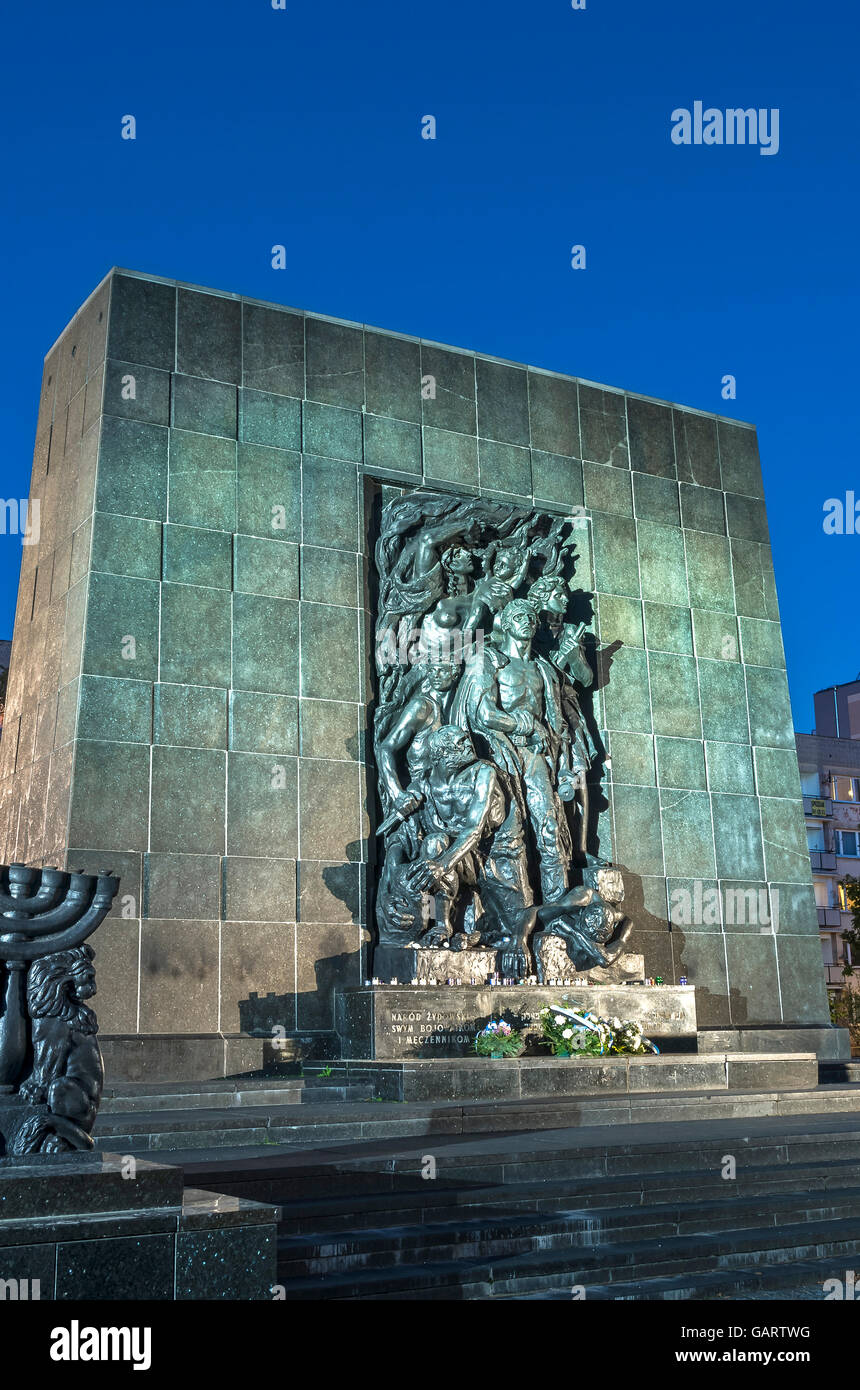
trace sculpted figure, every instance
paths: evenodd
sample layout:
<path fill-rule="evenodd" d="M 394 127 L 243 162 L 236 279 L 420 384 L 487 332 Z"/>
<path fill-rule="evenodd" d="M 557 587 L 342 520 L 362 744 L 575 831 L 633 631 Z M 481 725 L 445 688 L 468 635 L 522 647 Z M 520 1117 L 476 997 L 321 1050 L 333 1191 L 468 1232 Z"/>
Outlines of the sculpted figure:
<path fill-rule="evenodd" d="M 538 625 L 538 608 L 527 600 L 517 599 L 507 605 L 500 616 L 500 634 L 497 644 L 488 645 L 463 673 L 452 718 L 485 739 L 497 763 L 517 780 L 538 855 L 543 902 L 554 902 L 566 893 L 572 846 L 562 801 L 575 795 L 575 773 L 570 761 L 570 731 L 565 718 L 559 673 L 546 659 L 532 654 L 532 643 Z"/>
<path fill-rule="evenodd" d="M 47 1104 L 48 1112 L 34 1115 L 16 1133 L 13 1149 L 14 1153 L 55 1152 L 92 1147 L 90 1135 L 96 1117 L 104 1080 L 103 1064 L 97 1038 L 98 1026 L 95 1013 L 83 1002 L 97 993 L 91 947 L 83 945 L 37 959 L 30 968 L 27 983 L 27 1008 L 32 1021 L 33 1073 L 19 1088 L 19 1093 L 29 1104 Z"/>

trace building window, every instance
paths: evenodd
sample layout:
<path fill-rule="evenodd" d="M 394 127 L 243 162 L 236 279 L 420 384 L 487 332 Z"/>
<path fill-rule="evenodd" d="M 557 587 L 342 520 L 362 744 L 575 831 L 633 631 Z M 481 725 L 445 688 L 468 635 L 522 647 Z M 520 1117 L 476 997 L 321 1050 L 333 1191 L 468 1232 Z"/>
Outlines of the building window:
<path fill-rule="evenodd" d="M 821 789 L 819 776 L 818 772 L 801 772 L 801 786 L 803 795 L 818 798 L 821 794 Z"/>
<path fill-rule="evenodd" d="M 832 899 L 830 881 L 826 879 L 814 878 L 813 880 L 816 906 L 820 908 L 826 908 L 832 906 Z"/>
<path fill-rule="evenodd" d="M 825 852 L 825 845 L 823 827 L 807 827 L 806 833 L 807 835 L 808 848 L 810 852 Z"/>
<path fill-rule="evenodd" d="M 833 775 L 831 781 L 831 794 L 833 800 L 844 802 L 860 802 L 860 778 L 838 775 Z"/>
<path fill-rule="evenodd" d="M 853 831 L 836 830 L 835 834 L 836 846 L 836 852 L 838 856 L 856 858 L 860 856 L 860 833 Z"/>
<path fill-rule="evenodd" d="M 851 909 L 849 904 L 845 885 L 839 882 L 837 889 L 838 906 L 843 911 L 850 911 Z"/>

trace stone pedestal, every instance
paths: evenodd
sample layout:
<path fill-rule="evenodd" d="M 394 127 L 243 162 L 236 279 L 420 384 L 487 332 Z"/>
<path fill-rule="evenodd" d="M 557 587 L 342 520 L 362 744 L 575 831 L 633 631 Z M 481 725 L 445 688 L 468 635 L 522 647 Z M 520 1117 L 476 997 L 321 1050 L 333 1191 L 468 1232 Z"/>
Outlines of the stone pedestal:
<path fill-rule="evenodd" d="M 95 1153 L 4 1160 L 0 1165 L 0 1281 L 7 1281 L 5 1298 L 52 1300 L 269 1300 L 276 1277 L 276 1207 L 184 1187 L 181 1169 L 113 1154 Z"/>
<path fill-rule="evenodd" d="M 538 1047 L 540 1010 L 567 997 L 571 1007 L 580 1005 L 605 1017 L 629 1019 L 641 1024 L 645 1033 L 661 1046 L 661 1040 L 695 1051 L 696 1024 L 695 989 L 691 986 L 657 986 L 591 985 L 582 987 L 520 986 L 508 987 L 460 986 L 418 987 L 389 985 L 348 989 L 338 994 L 337 1021 L 343 1057 L 372 1059 L 441 1058 L 474 1055 L 474 1036 L 492 1018 L 502 1018 L 524 1033 L 530 1054 L 548 1056 L 547 1050 Z"/>

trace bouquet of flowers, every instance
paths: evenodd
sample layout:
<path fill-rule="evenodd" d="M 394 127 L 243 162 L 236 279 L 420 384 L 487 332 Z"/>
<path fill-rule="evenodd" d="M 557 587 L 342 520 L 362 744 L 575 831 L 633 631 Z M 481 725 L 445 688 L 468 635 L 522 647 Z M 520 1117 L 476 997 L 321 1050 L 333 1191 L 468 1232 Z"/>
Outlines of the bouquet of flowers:
<path fill-rule="evenodd" d="M 635 1054 L 658 1053 L 659 1048 L 643 1035 L 640 1024 L 615 1018 L 609 1021 L 584 1008 L 571 1006 L 565 998 L 564 1004 L 547 1006 L 541 1010 L 540 1017 L 542 1032 L 541 1044 L 550 1047 L 556 1056 L 578 1055 L 597 1056 L 608 1054 Z"/>
<path fill-rule="evenodd" d="M 475 1050 L 480 1056 L 516 1057 L 523 1051 L 524 1042 L 520 1033 L 512 1028 L 506 1021 L 493 1019 L 475 1036 Z"/>

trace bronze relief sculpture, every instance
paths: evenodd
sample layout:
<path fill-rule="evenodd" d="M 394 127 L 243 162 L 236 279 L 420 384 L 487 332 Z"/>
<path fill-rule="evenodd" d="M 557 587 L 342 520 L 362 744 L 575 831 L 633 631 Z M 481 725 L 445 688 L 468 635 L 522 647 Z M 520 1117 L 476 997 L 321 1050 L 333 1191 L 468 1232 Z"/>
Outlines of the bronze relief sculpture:
<path fill-rule="evenodd" d="M 632 928 L 619 907 L 624 891 L 620 873 L 587 849 L 593 833 L 587 774 L 600 755 L 599 739 L 586 712 L 594 674 L 585 643 L 586 623 L 568 619 L 574 597 L 589 597 L 572 586 L 577 564 L 573 519 L 493 501 L 418 490 L 401 495 L 384 508 L 376 553 L 379 599 L 375 652 L 379 695 L 374 721 L 374 748 L 382 813 L 376 917 L 380 945 L 496 949 L 503 974 L 544 977 L 543 944 L 552 937 L 576 971 L 609 964 L 620 954 Z"/>

